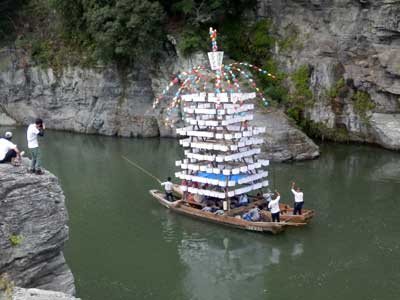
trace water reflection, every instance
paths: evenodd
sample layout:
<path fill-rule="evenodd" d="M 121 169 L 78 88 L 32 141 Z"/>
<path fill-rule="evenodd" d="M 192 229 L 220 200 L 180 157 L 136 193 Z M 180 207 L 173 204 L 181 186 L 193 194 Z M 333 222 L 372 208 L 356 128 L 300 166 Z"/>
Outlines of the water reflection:
<path fill-rule="evenodd" d="M 300 258 L 304 251 L 302 242 L 293 240 L 283 247 L 273 236 L 246 232 L 206 223 L 165 211 L 164 217 L 160 216 L 162 220 L 163 236 L 164 241 L 170 242 L 175 239 L 178 255 L 185 268 L 182 285 L 189 299 L 246 299 L 250 290 L 252 295 L 257 291 L 262 294 L 268 290 L 265 281 L 266 277 L 270 276 L 271 270 L 280 264 L 282 260 L 288 260 Z"/>
<path fill-rule="evenodd" d="M 370 173 L 370 179 L 376 181 L 381 182 L 385 182 L 400 183 L 400 160 L 395 160 L 397 161 L 392 161 L 383 165 L 379 166 L 373 170 L 374 171 Z"/>
<path fill-rule="evenodd" d="M 302 255 L 304 251 L 303 246 L 303 244 L 299 242 L 298 242 L 294 244 L 292 253 L 290 254 L 294 257 Z"/>
<path fill-rule="evenodd" d="M 270 258 L 270 262 L 274 264 L 279 264 L 281 252 L 280 252 L 279 248 L 274 248 L 276 247 L 272 248 Z"/>

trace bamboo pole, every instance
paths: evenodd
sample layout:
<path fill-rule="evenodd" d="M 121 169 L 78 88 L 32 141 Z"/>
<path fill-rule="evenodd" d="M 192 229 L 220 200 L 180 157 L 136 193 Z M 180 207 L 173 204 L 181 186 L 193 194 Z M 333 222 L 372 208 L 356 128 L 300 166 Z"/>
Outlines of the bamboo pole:
<path fill-rule="evenodd" d="M 135 167 L 140 170 L 144 173 L 151 177 L 161 184 L 162 183 L 160 179 L 142 167 L 140 166 L 136 163 L 130 160 L 126 157 L 122 155 L 121 156 L 122 158 Z"/>

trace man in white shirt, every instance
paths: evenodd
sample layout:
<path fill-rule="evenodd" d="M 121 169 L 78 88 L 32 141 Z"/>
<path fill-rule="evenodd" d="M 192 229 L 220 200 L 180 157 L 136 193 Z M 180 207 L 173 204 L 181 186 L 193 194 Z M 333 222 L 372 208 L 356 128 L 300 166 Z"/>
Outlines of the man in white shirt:
<path fill-rule="evenodd" d="M 300 216 L 302 213 L 302 209 L 304 202 L 303 197 L 303 193 L 299 187 L 295 187 L 295 182 L 292 182 L 292 185 L 291 190 L 294 195 L 294 206 L 293 215 L 296 215 L 298 212 Z"/>
<path fill-rule="evenodd" d="M 280 194 L 277 190 L 273 196 L 272 195 L 272 199 L 268 204 L 268 208 L 270 208 L 272 218 L 272 222 L 280 222 L 280 208 L 279 204 L 280 198 Z"/>
<path fill-rule="evenodd" d="M 164 186 L 166 195 L 166 199 L 171 202 L 175 201 L 174 200 L 173 193 L 172 195 L 173 187 L 173 183 L 171 181 L 171 177 L 168 177 L 166 182 L 161 183 L 162 186 Z"/>
<path fill-rule="evenodd" d="M 39 118 L 40 119 L 36 119 L 35 123 L 29 125 L 27 131 L 27 136 L 28 148 L 30 149 L 31 155 L 31 166 L 29 172 L 39 175 L 43 174 L 43 173 L 41 169 L 41 155 L 38 140 L 38 136 L 43 136 L 45 127 L 43 121 Z"/>
<path fill-rule="evenodd" d="M 11 142 L 12 134 L 11 132 L 6 132 L 4 138 L 0 138 L 0 163 L 5 163 L 10 162 L 15 165 L 18 165 L 20 160 L 21 160 L 20 152 L 17 147 L 17 145 L 16 145 Z"/>

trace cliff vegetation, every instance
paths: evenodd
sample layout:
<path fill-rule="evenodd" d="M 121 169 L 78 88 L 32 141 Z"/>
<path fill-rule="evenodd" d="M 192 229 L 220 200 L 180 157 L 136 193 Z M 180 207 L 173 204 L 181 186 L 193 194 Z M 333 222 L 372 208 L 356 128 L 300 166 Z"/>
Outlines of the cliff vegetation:
<path fill-rule="evenodd" d="M 196 49 L 206 48 L 207 42 L 207 31 L 209 26 L 215 26 L 219 27 L 234 20 L 241 20 L 247 8 L 254 8 L 256 1 L 208 0 L 199 1 L 193 0 L 158 1 L 144 0 L 113 0 L 107 1 L 93 0 L 89 1 L 79 0 L 21 0 L 4 12 L 10 20 L 6 26 L 13 25 L 16 49 L 31 56 L 35 63 L 60 67 L 61 63 L 69 62 L 82 65 L 109 64 L 115 64 L 121 66 L 130 66 L 136 62 L 151 59 L 156 61 L 167 42 L 167 34 L 171 32 L 178 34 L 181 38 L 178 46 L 187 54 Z"/>

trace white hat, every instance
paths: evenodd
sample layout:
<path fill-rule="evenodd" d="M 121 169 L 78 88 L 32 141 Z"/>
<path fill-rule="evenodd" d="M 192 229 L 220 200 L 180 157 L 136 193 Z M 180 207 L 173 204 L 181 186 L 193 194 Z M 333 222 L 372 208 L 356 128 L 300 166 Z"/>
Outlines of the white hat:
<path fill-rule="evenodd" d="M 5 133 L 5 138 L 12 138 L 12 132 L 9 132 L 9 131 Z"/>

